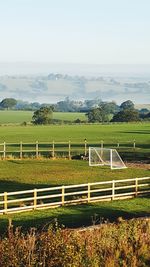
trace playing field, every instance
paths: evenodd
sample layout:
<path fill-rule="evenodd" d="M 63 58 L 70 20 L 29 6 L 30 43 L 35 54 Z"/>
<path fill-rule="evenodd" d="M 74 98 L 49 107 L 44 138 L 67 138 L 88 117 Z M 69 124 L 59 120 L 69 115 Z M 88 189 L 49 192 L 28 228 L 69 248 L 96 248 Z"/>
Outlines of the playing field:
<path fill-rule="evenodd" d="M 21 141 L 26 142 L 33 142 L 37 140 L 40 141 L 48 141 L 50 142 L 54 140 L 57 141 L 68 141 L 70 140 L 74 142 L 83 142 L 85 138 L 90 142 L 94 142 L 95 141 L 99 142 L 103 140 L 107 142 L 133 142 L 134 139 L 138 144 L 143 144 L 150 147 L 150 123 L 134 123 L 130 124 L 126 123 L 124 124 L 120 124 L 100 125 L 102 124 L 88 125 L 85 124 L 81 125 L 60 125 L 38 126 L 4 126 L 0 127 L 0 139 L 2 143 L 2 141 L 11 142 L 17 142 Z"/>
<path fill-rule="evenodd" d="M 118 170 L 112 171 L 106 167 L 89 167 L 88 162 L 79 160 L 62 160 L 27 160 L 19 161 L 15 160 L 5 161 L 0 161 L 0 183 L 1 185 L 0 192 L 9 191 L 27 190 L 29 189 L 50 187 L 56 185 L 63 185 L 85 183 L 89 182 L 104 181 L 116 179 L 124 179 L 129 178 L 149 176 L 149 172 L 148 168 L 143 169 L 137 166 L 128 168 L 123 170 Z M 24 228 L 37 226 L 38 228 L 50 223 L 56 218 L 57 218 L 60 224 L 62 223 L 70 227 L 74 227 L 92 224 L 92 219 L 95 215 L 99 218 L 107 218 L 111 221 L 115 220 L 117 217 L 121 216 L 125 218 L 131 218 L 137 216 L 142 216 L 149 215 L 149 206 L 150 198 L 138 198 L 131 200 L 107 202 L 88 204 L 44 210 L 21 213 L 22 214 L 4 215 L 0 216 L 1 231 L 5 228 L 8 222 L 8 218 L 12 218 L 14 226 L 20 225 Z"/>
<path fill-rule="evenodd" d="M 128 148 L 124 152 L 125 159 L 129 161 L 127 156 L 130 152 L 130 158 L 134 161 L 143 160 L 143 155 L 146 155 L 146 160 L 150 160 L 150 123 L 131 123 L 133 124 L 87 125 L 60 125 L 38 126 L 17 126 L 13 125 L 0 127 L 0 142 L 34 142 L 38 140 L 40 142 L 48 142 L 52 143 L 53 139 L 56 142 L 69 142 L 78 144 L 80 143 L 84 144 L 84 139 L 87 138 L 87 144 L 99 145 L 102 139 L 104 142 L 104 146 L 110 146 L 119 142 L 120 146 L 119 148 L 127 146 Z M 144 169 L 136 167 L 131 167 L 127 169 L 112 171 L 109 168 L 89 167 L 87 161 L 71 160 L 72 161 L 62 159 L 54 160 L 16 160 L 12 159 L 8 161 L 0 161 L 0 176 L 1 192 L 8 191 L 12 191 L 51 186 L 52 185 L 73 184 L 129 178 L 149 176 L 149 171 L 148 167 Z M 6 225 L 9 216 L 11 216 L 15 225 L 32 226 L 39 226 L 50 222 L 56 217 L 64 224 L 71 227 L 92 224 L 92 216 L 97 213 L 99 217 L 104 217 L 113 220 L 119 216 L 127 218 L 137 216 L 149 215 L 149 198 L 138 198 L 133 200 L 117 201 L 107 203 L 89 204 L 78 206 L 53 209 L 33 212 L 15 215 L 3 216 L 0 217 L 0 221 L 1 225 Z M 133 143 L 134 139 L 137 147 L 133 150 Z"/>

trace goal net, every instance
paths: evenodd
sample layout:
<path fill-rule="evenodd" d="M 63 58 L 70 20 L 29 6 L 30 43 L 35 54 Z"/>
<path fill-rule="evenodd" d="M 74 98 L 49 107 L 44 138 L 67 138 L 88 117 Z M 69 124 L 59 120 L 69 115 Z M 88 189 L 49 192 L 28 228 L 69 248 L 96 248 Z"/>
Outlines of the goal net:
<path fill-rule="evenodd" d="M 98 147 L 89 147 L 89 166 L 102 166 L 107 165 L 105 166 L 110 166 L 111 169 L 121 169 L 126 168 L 126 167 L 124 163 L 116 149 L 96 148 Z"/>

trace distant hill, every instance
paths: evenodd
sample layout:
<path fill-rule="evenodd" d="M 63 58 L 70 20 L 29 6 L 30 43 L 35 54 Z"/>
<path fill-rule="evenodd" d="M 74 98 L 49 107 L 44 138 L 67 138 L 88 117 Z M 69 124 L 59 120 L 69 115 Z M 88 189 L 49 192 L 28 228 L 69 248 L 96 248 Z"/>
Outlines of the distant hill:
<path fill-rule="evenodd" d="M 135 108 L 139 110 L 145 108 L 149 110 L 150 110 L 150 104 L 135 104 Z"/>
<path fill-rule="evenodd" d="M 75 100 L 94 99 L 101 99 L 104 101 L 116 101 L 118 104 L 129 99 L 136 103 L 150 103 L 150 79 L 141 77 L 114 77 L 98 76 L 88 77 L 84 76 L 63 74 L 55 73 L 50 73 L 47 75 L 25 75 L 15 76 L 17 75 L 10 76 L 6 75 L 0 76 L 0 100 L 9 97 L 22 100 L 31 102 L 50 103 L 54 103 L 58 101 L 62 100 L 68 97 Z"/>

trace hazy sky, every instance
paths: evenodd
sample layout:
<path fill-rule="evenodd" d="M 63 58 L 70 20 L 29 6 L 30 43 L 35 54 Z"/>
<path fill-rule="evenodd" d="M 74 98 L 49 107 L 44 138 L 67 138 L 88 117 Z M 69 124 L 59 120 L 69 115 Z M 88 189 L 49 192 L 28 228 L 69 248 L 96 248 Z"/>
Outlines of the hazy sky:
<path fill-rule="evenodd" d="M 100 64 L 150 64 L 150 0 L 0 0 L 0 62 L 24 62 L 77 63 Z"/>

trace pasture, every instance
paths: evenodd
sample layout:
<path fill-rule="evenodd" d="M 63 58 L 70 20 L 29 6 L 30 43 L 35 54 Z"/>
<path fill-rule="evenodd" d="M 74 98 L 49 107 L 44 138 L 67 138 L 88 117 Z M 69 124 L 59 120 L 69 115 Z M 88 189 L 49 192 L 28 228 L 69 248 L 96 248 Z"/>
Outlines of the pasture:
<path fill-rule="evenodd" d="M 0 113 L 0 124 L 20 124 L 24 122 L 30 123 L 32 121 L 33 111 L 24 111 L 6 110 L 1 110 Z M 77 119 L 79 119 L 85 121 L 87 120 L 87 116 L 86 118 L 85 113 L 69 112 L 54 112 L 53 115 L 53 119 L 63 121 L 69 121 L 71 122 Z"/>

